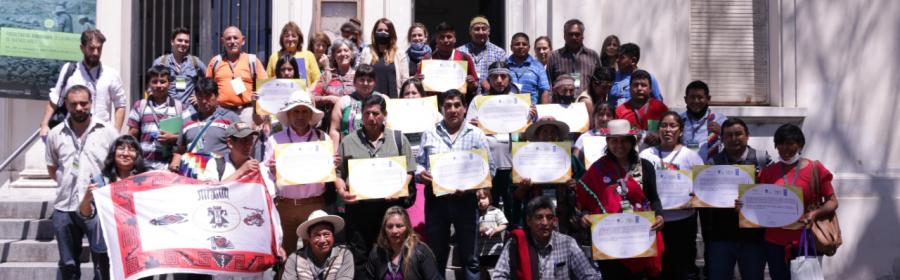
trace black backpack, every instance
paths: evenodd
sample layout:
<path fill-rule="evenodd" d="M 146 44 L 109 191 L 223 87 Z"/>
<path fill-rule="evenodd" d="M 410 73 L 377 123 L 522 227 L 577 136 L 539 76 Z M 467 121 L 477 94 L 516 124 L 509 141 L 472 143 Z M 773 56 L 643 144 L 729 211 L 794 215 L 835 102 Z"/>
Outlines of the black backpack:
<path fill-rule="evenodd" d="M 67 63 L 65 67 L 66 67 L 66 71 L 63 77 L 61 86 L 57 90 L 59 98 L 56 104 L 56 107 L 48 122 L 49 127 L 52 128 L 61 123 L 65 120 L 68 114 L 68 111 L 65 105 L 65 100 L 66 96 L 64 91 L 66 88 L 68 80 L 74 73 L 77 68 L 75 64 L 71 63 Z"/>

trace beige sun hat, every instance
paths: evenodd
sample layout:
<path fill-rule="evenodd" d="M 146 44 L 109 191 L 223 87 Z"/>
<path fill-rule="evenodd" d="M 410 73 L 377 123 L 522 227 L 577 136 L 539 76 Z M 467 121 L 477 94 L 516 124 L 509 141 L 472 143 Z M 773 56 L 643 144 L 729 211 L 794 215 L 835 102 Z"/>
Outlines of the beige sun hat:
<path fill-rule="evenodd" d="M 637 130 L 632 129 L 631 125 L 628 120 L 620 119 L 616 119 L 615 120 L 611 120 L 607 123 L 608 131 L 602 136 L 611 137 L 621 137 L 630 136 L 634 137 L 638 135 Z"/>
<path fill-rule="evenodd" d="M 312 212 L 306 221 L 300 224 L 296 230 L 297 235 L 304 240 L 309 240 L 309 234 L 308 232 L 309 228 L 318 223 L 322 222 L 326 222 L 331 224 L 334 229 L 334 233 L 340 232 L 343 228 L 345 224 L 344 220 L 340 217 L 335 215 L 328 215 L 325 211 L 321 210 L 317 210 Z"/>
<path fill-rule="evenodd" d="M 304 106 L 311 110 L 313 114 L 309 121 L 309 126 L 315 126 L 324 118 L 324 112 L 316 108 L 312 100 L 311 94 L 306 90 L 297 90 L 292 93 L 289 99 L 276 115 L 277 119 L 287 127 L 291 125 L 290 120 L 287 115 L 288 112 L 297 106 Z"/>

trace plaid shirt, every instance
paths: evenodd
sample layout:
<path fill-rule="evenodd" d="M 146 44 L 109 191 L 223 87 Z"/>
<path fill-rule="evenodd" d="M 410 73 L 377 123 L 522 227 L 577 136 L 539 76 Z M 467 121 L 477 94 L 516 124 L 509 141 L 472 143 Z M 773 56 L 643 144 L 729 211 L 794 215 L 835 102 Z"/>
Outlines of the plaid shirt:
<path fill-rule="evenodd" d="M 600 273 L 593 267 L 585 254 L 577 244 L 574 239 L 564 234 L 553 231 L 548 245 L 541 248 L 536 248 L 538 255 L 538 264 L 532 264 L 539 266 L 540 275 L 539 279 L 601 279 Z M 511 243 L 507 242 L 495 268 L 491 275 L 491 279 L 511 279 L 514 273 L 509 264 L 510 257 L 519 257 L 509 255 L 510 250 L 507 248 Z M 531 240 L 528 246 L 536 246 L 535 242 Z"/>
<path fill-rule="evenodd" d="M 457 50 L 467 53 L 473 58 L 478 76 L 480 80 L 486 80 L 488 76 L 487 70 L 490 64 L 499 61 L 503 61 L 507 57 L 505 50 L 489 42 L 486 43 L 484 48 L 479 48 L 471 42 L 457 48 Z"/>
<path fill-rule="evenodd" d="M 421 147 L 416 158 L 419 168 L 416 172 L 418 174 L 425 170 L 430 170 L 429 161 L 429 155 L 436 154 L 445 153 L 453 151 L 464 151 L 478 149 L 484 149 L 490 153 L 490 148 L 487 138 L 481 130 L 467 123 L 463 123 L 463 128 L 462 126 L 455 141 L 451 139 L 450 134 L 447 130 L 442 120 L 434 129 L 422 133 L 421 140 Z M 496 171 L 496 166 L 493 160 L 489 157 L 489 167 L 492 174 Z"/>

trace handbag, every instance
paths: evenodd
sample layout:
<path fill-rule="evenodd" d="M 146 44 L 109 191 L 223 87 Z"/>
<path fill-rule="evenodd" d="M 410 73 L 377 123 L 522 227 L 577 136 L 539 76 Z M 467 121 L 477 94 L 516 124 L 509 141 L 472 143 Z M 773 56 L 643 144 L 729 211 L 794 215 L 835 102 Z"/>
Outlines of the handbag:
<path fill-rule="evenodd" d="M 831 214 L 817 217 L 812 223 L 811 228 L 811 233 L 815 239 L 815 246 L 818 251 L 828 256 L 833 256 L 838 248 L 842 245 L 842 240 L 839 222 L 835 212 Z M 824 200 L 820 198 L 821 188 L 818 173 L 819 161 L 813 161 L 812 182 L 815 196 L 817 200 L 816 207 L 820 207 L 824 204 Z"/>
<path fill-rule="evenodd" d="M 790 267 L 791 279 L 814 280 L 824 280 L 824 276 L 821 264 L 817 256 L 815 246 L 811 246 L 810 241 L 814 237 L 809 229 L 803 229 L 800 241 L 799 255 L 790 262 Z M 814 249 L 811 255 L 809 249 L 811 247 Z"/>

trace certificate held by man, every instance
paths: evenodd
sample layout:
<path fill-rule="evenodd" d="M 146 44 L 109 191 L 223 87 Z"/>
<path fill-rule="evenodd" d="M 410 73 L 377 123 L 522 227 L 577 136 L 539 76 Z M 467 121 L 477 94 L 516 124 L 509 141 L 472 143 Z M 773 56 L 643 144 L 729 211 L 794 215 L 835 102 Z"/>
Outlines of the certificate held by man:
<path fill-rule="evenodd" d="M 386 99 L 387 111 L 387 127 L 392 129 L 401 131 L 405 133 L 419 133 L 435 127 L 435 125 L 441 118 L 437 105 L 437 96 L 430 96 L 430 97 L 407 99 Z"/>
<path fill-rule="evenodd" d="M 589 215 L 588 217 L 591 222 L 592 256 L 594 260 L 604 260 L 649 257 L 657 255 L 656 232 L 651 230 L 651 226 L 655 223 L 655 215 L 653 211 L 643 212 L 609 214 Z"/>
<path fill-rule="evenodd" d="M 760 227 L 773 228 L 783 227 L 793 229 L 799 229 L 802 225 L 799 221 L 804 211 L 804 206 L 802 197 L 802 190 L 798 187 L 769 184 L 742 184 L 740 187 L 740 196 L 739 200 L 743 203 L 739 213 L 739 226 L 742 228 L 756 228 Z"/>
<path fill-rule="evenodd" d="M 663 209 L 667 210 L 688 208 L 691 204 L 692 197 L 691 193 L 693 188 L 692 173 L 687 170 L 656 170 L 656 176 L 657 190 Z"/>
<path fill-rule="evenodd" d="M 444 60 L 426 59 L 421 61 L 421 73 L 423 77 L 423 86 L 426 91 L 437 92 L 444 92 L 451 89 L 456 89 L 465 94 L 466 91 L 467 61 Z"/>
<path fill-rule="evenodd" d="M 274 147 L 274 153 L 276 168 L 276 186 L 284 186 L 328 182 L 335 181 L 334 151 L 333 144 L 329 139 L 324 141 L 317 141 L 297 143 L 279 144 Z"/>
<path fill-rule="evenodd" d="M 512 142 L 512 174 L 514 183 L 518 183 L 527 178 L 534 184 L 549 183 L 563 183 L 572 177 L 571 158 L 571 142 Z"/>
<path fill-rule="evenodd" d="M 571 129 L 569 131 L 583 133 L 589 129 L 589 116 L 586 103 L 580 102 L 565 105 L 561 104 L 544 104 L 536 105 L 537 114 L 539 119 L 547 117 L 551 117 L 557 120 L 566 123 Z"/>
<path fill-rule="evenodd" d="M 395 198 L 408 196 L 408 189 L 409 177 L 407 171 L 406 157 L 402 156 L 395 156 L 395 157 L 361 159 L 352 159 L 348 161 L 349 176 L 348 177 L 348 184 L 350 193 L 362 200 L 372 199 Z"/>
<path fill-rule="evenodd" d="M 750 165 L 701 165 L 693 167 L 694 185 L 693 190 L 695 195 L 692 203 L 693 207 L 708 208 L 734 208 L 734 200 L 738 198 L 738 185 L 743 184 L 753 184 L 755 176 L 755 168 Z"/>
<path fill-rule="evenodd" d="M 302 79 L 266 79 L 266 80 L 257 80 L 257 89 L 256 112 L 260 115 L 273 115 L 279 111 L 285 105 L 293 91 L 302 90 L 306 88 L 306 81 Z"/>
<path fill-rule="evenodd" d="M 476 149 L 478 150 L 459 151 L 430 155 L 429 157 L 430 173 L 432 177 L 432 184 L 433 190 L 436 196 L 440 196 L 458 191 L 463 191 L 482 188 L 491 188 L 491 179 L 490 168 L 488 158 L 488 152 L 484 149 Z"/>
<path fill-rule="evenodd" d="M 511 94 L 509 95 L 488 95 L 476 96 L 474 100 L 479 127 L 488 135 L 507 133 L 514 133 L 523 132 L 527 127 L 529 123 L 529 117 L 531 105 L 530 94 Z"/>

